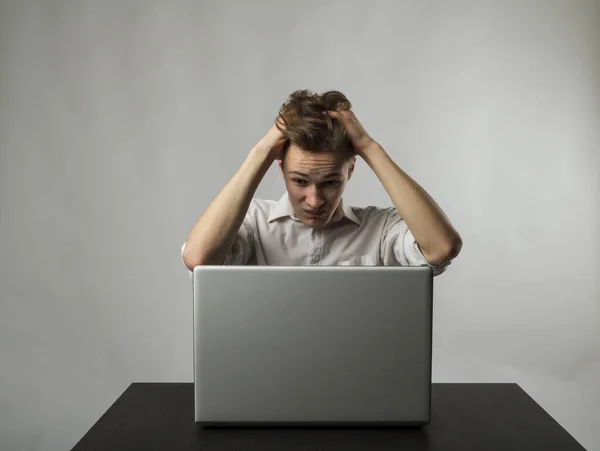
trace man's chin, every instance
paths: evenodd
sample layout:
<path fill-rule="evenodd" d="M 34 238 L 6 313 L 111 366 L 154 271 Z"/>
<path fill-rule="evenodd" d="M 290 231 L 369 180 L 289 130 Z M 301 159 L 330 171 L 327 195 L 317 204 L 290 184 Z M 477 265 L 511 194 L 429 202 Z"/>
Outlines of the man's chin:
<path fill-rule="evenodd" d="M 328 225 L 336 222 L 342 219 L 342 215 L 338 213 L 339 214 L 333 214 L 332 216 L 328 215 L 324 215 L 320 217 L 308 217 L 304 216 L 302 220 L 303 224 L 308 227 L 317 229 L 322 228 Z"/>
<path fill-rule="evenodd" d="M 316 229 L 325 227 L 328 223 L 328 217 L 316 218 L 305 217 L 302 221 L 304 225 L 311 228 L 315 228 Z"/>

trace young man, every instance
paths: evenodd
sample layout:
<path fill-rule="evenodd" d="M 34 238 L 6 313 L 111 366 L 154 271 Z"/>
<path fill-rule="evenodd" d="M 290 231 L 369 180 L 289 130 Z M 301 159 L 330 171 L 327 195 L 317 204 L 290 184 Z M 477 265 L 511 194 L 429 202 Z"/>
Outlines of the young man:
<path fill-rule="evenodd" d="M 382 147 L 368 134 L 352 111 L 349 100 L 337 90 L 317 95 L 304 90 L 294 92 L 282 106 L 275 123 L 268 132 L 252 149 L 239 170 L 215 198 L 193 227 L 181 249 L 183 262 L 191 272 L 196 265 L 232 264 L 237 265 L 374 265 L 431 266 L 435 275 L 441 274 L 462 249 L 462 238 L 436 203 L 424 190 L 395 164 Z M 345 187 L 353 172 L 357 156 L 361 157 L 373 170 L 388 193 L 395 208 L 356 208 L 345 205 L 342 198 Z M 286 194 L 278 201 L 253 199 L 256 189 L 274 160 L 279 160 L 278 165 L 286 185 Z"/>

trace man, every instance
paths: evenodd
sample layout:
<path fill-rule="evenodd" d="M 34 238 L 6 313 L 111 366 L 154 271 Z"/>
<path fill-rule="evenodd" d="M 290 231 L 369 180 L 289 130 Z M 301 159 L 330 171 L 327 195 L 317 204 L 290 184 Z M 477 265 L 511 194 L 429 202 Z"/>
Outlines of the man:
<path fill-rule="evenodd" d="M 435 275 L 441 274 L 462 249 L 462 238 L 436 203 L 422 188 L 395 164 L 383 148 L 368 134 L 352 110 L 349 100 L 337 90 L 315 95 L 307 90 L 295 91 L 282 106 L 273 126 L 252 149 L 239 170 L 215 198 L 193 227 L 181 249 L 183 262 L 191 272 L 196 265 L 232 264 L 285 265 L 374 265 L 431 266 Z M 356 208 L 345 205 L 341 197 L 354 169 L 357 156 L 361 157 L 373 170 L 388 193 L 395 208 Z M 276 159 L 286 186 L 286 194 L 278 201 L 253 199 L 256 189 L 270 166 Z"/>

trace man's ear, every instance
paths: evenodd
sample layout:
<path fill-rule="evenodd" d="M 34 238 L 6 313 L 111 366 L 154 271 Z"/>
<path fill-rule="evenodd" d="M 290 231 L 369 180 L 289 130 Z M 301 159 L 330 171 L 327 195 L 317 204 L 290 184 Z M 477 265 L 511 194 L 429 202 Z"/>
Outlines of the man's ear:
<path fill-rule="evenodd" d="M 355 166 L 356 160 L 356 156 L 354 156 L 349 166 L 348 179 L 348 181 L 351 177 L 353 173 Z"/>
<path fill-rule="evenodd" d="M 284 177 L 284 173 L 282 160 L 280 159 L 278 159 L 278 167 L 280 171 L 282 177 Z"/>

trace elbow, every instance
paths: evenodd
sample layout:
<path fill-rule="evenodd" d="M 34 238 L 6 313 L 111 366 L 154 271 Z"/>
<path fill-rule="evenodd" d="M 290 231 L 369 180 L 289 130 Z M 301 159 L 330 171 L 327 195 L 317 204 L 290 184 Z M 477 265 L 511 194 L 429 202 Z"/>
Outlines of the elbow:
<path fill-rule="evenodd" d="M 188 257 L 187 259 L 184 255 L 183 261 L 186 267 L 191 271 L 193 271 L 195 267 L 199 265 L 200 264 L 197 259 L 191 259 Z"/>
<path fill-rule="evenodd" d="M 458 256 L 462 248 L 462 240 L 458 237 L 447 244 L 435 252 L 428 252 L 421 248 L 423 255 L 429 264 L 436 266 L 439 266 L 444 264 Z"/>
<path fill-rule="evenodd" d="M 459 235 L 452 243 L 450 247 L 448 248 L 450 249 L 449 254 L 449 258 L 452 259 L 456 258 L 460 253 L 462 249 L 463 241 L 462 243 L 462 239 Z"/>
<path fill-rule="evenodd" d="M 201 252 L 191 253 L 185 250 L 182 256 L 183 261 L 186 267 L 192 272 L 196 266 L 213 265 L 217 265 L 222 264 L 222 259 L 218 259 L 213 256 L 213 257 L 206 256 L 206 254 Z"/>
<path fill-rule="evenodd" d="M 462 249 L 462 240 L 459 235 L 457 238 L 452 240 L 445 248 L 445 251 L 443 252 L 441 257 L 444 262 L 455 259 L 460 253 Z"/>
<path fill-rule="evenodd" d="M 201 254 L 197 253 L 192 253 L 187 247 L 184 251 L 182 256 L 183 262 L 187 268 L 192 272 L 196 266 L 207 265 L 206 260 Z"/>

